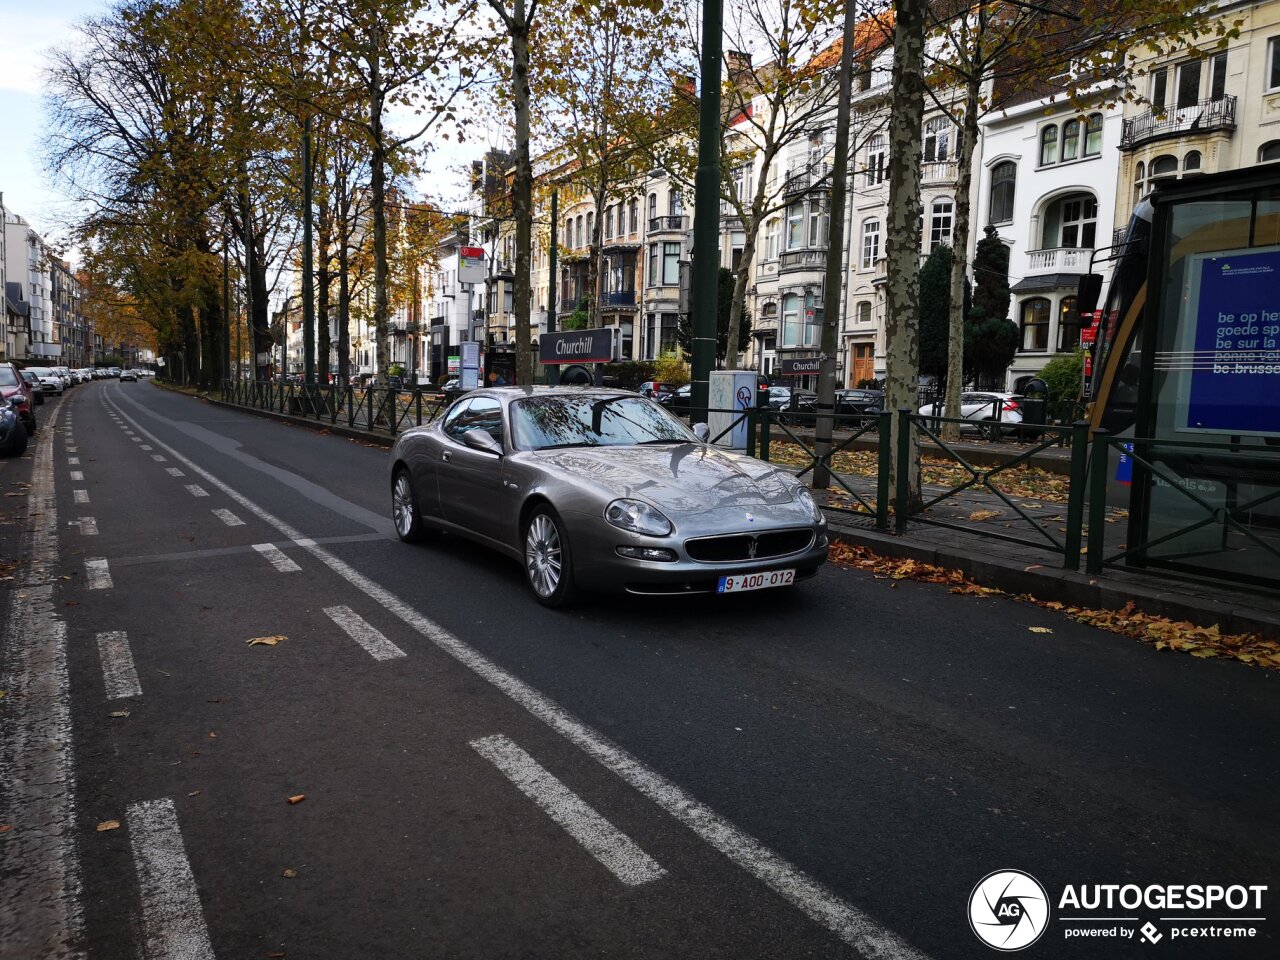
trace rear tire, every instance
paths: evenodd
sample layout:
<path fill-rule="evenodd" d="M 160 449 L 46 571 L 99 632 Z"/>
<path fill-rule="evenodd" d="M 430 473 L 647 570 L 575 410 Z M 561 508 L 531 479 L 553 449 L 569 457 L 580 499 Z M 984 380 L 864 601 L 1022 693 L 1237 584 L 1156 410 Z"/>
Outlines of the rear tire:
<path fill-rule="evenodd" d="M 399 539 L 407 543 L 420 543 L 428 539 L 428 532 L 422 520 L 410 471 L 406 467 L 402 467 L 395 472 L 392 483 L 392 519 Z"/>
<path fill-rule="evenodd" d="M 999 441 L 1002 437 L 1003 432 L 999 421 L 992 417 L 988 417 L 983 419 L 982 431 L 982 435 L 987 439 L 991 441 Z"/>
<path fill-rule="evenodd" d="M 522 540 L 526 580 L 538 603 L 550 608 L 561 608 L 571 603 L 576 594 L 569 543 L 564 526 L 555 511 L 546 505 L 541 505 L 531 513 L 525 524 Z"/>

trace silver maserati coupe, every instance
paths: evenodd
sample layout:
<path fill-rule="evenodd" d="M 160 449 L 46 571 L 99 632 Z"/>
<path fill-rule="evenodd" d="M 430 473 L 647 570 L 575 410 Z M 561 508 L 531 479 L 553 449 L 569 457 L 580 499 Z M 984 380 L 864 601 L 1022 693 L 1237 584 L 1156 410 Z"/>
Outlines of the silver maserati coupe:
<path fill-rule="evenodd" d="M 564 606 L 578 590 L 623 591 L 638 594 L 731 593 L 790 585 L 815 575 L 829 554 L 826 520 L 806 487 L 790 474 L 757 459 L 727 452 L 706 443 L 706 427 L 699 423 L 692 431 L 650 399 L 628 392 L 580 388 L 504 387 L 474 391 L 457 400 L 433 423 L 404 432 L 393 446 L 390 470 L 393 521 L 400 540 L 417 543 L 442 530 L 463 535 L 521 562 L 533 593 L 544 606 Z"/>

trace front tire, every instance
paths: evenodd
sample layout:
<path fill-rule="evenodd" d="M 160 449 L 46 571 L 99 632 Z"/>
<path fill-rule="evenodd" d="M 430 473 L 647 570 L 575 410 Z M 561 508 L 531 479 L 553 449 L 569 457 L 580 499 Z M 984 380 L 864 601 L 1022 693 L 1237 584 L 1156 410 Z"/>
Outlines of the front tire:
<path fill-rule="evenodd" d="M 563 524 L 553 509 L 544 505 L 536 508 L 526 521 L 523 538 L 526 579 L 538 603 L 551 608 L 563 607 L 571 602 L 576 592 L 574 585 L 572 563 L 568 539 Z"/>
<path fill-rule="evenodd" d="M 395 472 L 392 484 L 392 518 L 399 539 L 407 543 L 420 543 L 427 539 L 428 533 L 420 515 L 415 490 L 410 472 L 407 468 L 402 467 Z"/>

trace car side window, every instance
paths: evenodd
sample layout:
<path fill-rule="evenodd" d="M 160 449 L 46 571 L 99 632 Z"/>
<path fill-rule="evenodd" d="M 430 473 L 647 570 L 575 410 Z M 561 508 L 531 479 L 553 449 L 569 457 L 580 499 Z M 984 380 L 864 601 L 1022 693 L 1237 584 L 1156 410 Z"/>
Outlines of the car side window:
<path fill-rule="evenodd" d="M 470 428 L 465 416 L 467 411 L 474 402 L 471 398 L 459 402 L 447 413 L 441 427 L 442 431 L 450 438 L 461 443 L 463 433 Z"/>
<path fill-rule="evenodd" d="M 473 399 L 465 417 L 470 421 L 465 429 L 482 429 L 486 431 L 499 443 L 503 443 L 502 407 L 498 400 L 486 396 Z"/>

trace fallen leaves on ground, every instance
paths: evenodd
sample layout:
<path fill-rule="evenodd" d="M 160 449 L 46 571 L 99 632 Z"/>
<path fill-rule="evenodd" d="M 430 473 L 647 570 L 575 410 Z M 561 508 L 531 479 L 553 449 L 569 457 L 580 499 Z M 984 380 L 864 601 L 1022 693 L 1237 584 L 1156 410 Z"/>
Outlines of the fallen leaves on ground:
<path fill-rule="evenodd" d="M 1009 496 L 1066 504 L 1069 498 L 1069 477 L 1026 465 L 1005 469 L 994 467 L 977 467 L 979 471 L 987 475 L 995 472 L 990 482 Z M 955 460 L 926 454 L 921 456 L 921 479 L 924 484 L 945 487 L 956 487 L 973 480 L 973 475 Z M 833 470 L 842 474 L 863 477 L 877 477 L 879 460 L 877 451 L 842 450 L 833 454 L 830 461 Z M 771 442 L 770 447 L 770 461 L 779 464 L 804 467 L 812 464 L 813 458 L 798 444 L 787 442 Z M 982 484 L 974 482 L 975 489 L 982 489 Z"/>
<path fill-rule="evenodd" d="M 10 832 L 13 828 L 11 824 L 0 824 L 0 834 L 6 833 Z"/>
<path fill-rule="evenodd" d="M 305 799 L 305 794 L 297 794 L 299 795 L 294 795 L 287 798 L 287 802 L 291 805 L 295 805 L 301 802 Z"/>
<path fill-rule="evenodd" d="M 1280 669 L 1280 642 L 1252 634 L 1225 634 L 1217 624 L 1206 627 L 1140 611 L 1132 600 L 1119 610 L 1092 609 L 1068 605 L 1058 601 L 1043 601 L 1029 594 L 1012 595 L 996 588 L 984 587 L 966 578 L 961 571 L 913 560 L 884 557 L 867 548 L 832 540 L 830 559 L 833 563 L 866 571 L 896 581 L 907 579 L 949 585 L 953 594 L 971 596 L 1005 596 L 1058 612 L 1071 619 L 1151 644 L 1155 649 L 1184 652 L 1203 659 L 1221 657 L 1271 669 Z M 1032 633 L 1053 633 L 1050 627 L 1029 627 Z"/>
<path fill-rule="evenodd" d="M 298 871 L 292 868 L 287 868 L 282 873 L 283 877 L 292 879 L 298 877 Z"/>
<path fill-rule="evenodd" d="M 1000 517 L 1004 514 L 998 510 L 980 509 L 970 513 L 968 519 L 972 521 L 984 521 L 993 518 Z"/>
<path fill-rule="evenodd" d="M 108 716 L 112 718 L 126 718 L 130 716 L 130 711 L 126 710 L 119 710 L 108 713 Z"/>
<path fill-rule="evenodd" d="M 118 820 L 107 820 L 97 824 L 96 829 L 97 832 L 104 832 L 118 829 L 121 825 Z"/>
<path fill-rule="evenodd" d="M 274 646 L 287 639 L 287 637 L 280 635 L 267 636 L 252 638 L 246 641 L 248 645 L 263 645 Z"/>

